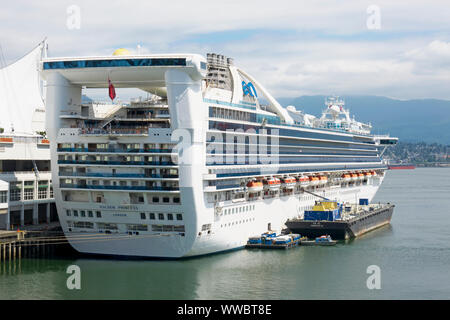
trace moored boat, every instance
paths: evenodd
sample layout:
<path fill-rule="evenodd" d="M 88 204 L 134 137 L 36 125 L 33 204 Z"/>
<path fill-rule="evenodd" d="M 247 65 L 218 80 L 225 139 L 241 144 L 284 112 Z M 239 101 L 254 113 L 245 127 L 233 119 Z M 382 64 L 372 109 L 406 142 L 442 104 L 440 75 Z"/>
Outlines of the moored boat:
<path fill-rule="evenodd" d="M 247 183 L 247 186 L 249 193 L 254 193 L 259 192 L 263 190 L 263 183 L 261 181 L 257 181 L 255 180 Z"/>

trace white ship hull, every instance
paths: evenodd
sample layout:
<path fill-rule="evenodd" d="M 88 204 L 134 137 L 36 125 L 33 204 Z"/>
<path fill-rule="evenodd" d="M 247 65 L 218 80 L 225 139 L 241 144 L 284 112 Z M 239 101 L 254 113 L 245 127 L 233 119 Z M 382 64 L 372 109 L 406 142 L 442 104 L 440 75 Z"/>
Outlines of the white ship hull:
<path fill-rule="evenodd" d="M 80 240 L 87 233 L 70 233 L 69 241 L 74 248 L 81 253 L 148 258 L 154 257 L 169 258 L 178 258 L 202 255 L 237 249 L 244 247 L 251 236 L 257 236 L 268 230 L 269 223 L 272 230 L 279 232 L 285 228 L 284 224 L 288 219 L 302 216 L 305 208 L 311 207 L 318 198 L 305 193 L 288 196 L 233 204 L 229 203 L 226 207 L 255 206 L 254 210 L 247 212 L 232 214 L 228 216 L 217 216 L 210 233 L 196 234 L 187 234 L 183 237 L 169 234 L 144 234 L 137 236 L 127 236 L 123 234 L 117 234 L 101 235 L 97 241 L 87 240 Z M 372 200 L 381 184 L 382 178 L 362 186 L 318 190 L 316 194 L 341 202 L 355 203 L 355 199 L 362 198 Z M 209 208 L 206 214 L 210 215 L 214 214 L 214 208 Z M 107 238 L 102 241 L 103 237 Z"/>

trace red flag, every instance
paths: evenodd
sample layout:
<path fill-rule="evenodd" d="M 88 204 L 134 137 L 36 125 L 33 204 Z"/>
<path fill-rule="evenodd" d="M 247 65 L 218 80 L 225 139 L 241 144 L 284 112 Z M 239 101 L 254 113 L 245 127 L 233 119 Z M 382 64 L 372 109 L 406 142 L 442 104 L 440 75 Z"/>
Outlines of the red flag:
<path fill-rule="evenodd" d="M 108 78 L 109 88 L 109 96 L 113 102 L 113 100 L 114 100 L 116 96 L 115 89 L 113 85 L 109 79 Z"/>

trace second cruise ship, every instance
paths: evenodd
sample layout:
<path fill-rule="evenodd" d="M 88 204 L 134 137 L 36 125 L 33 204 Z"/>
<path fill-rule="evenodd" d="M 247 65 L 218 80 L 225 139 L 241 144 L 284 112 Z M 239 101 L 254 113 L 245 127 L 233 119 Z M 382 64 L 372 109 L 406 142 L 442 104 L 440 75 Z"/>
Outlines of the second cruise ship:
<path fill-rule="evenodd" d="M 194 54 L 132 55 L 121 49 L 114 56 L 63 58 L 45 58 L 41 64 L 41 72 L 47 84 L 46 115 L 47 132 L 50 140 L 53 188 L 60 222 L 67 237 L 75 249 L 84 253 L 142 257 L 176 258 L 200 255 L 243 247 L 249 238 L 269 230 L 281 230 L 288 219 L 303 216 L 304 211 L 312 207 L 319 196 L 338 201 L 355 203 L 362 198 L 371 200 L 382 182 L 387 167 L 381 157 L 386 147 L 397 142 L 395 137 L 371 135 L 371 125 L 353 120 L 341 99 L 335 97 L 327 100 L 321 117 L 305 114 L 292 107 L 283 108 L 257 80 L 234 64 L 233 60 L 218 54 L 209 54 L 205 57 Z M 105 95 L 108 87 L 113 91 L 117 88 L 139 88 L 151 94 L 151 98 L 134 100 L 127 103 L 82 103 L 82 92 L 87 88 L 105 88 Z"/>

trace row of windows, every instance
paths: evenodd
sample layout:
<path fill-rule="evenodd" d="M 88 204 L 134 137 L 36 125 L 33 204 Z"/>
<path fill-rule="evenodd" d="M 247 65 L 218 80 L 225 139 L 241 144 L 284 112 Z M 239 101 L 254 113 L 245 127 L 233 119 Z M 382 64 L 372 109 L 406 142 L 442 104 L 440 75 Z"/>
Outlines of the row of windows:
<path fill-rule="evenodd" d="M 149 213 L 148 215 L 148 219 L 153 220 L 174 220 L 174 218 L 179 221 L 183 220 L 182 214 L 172 213 L 166 213 L 168 214 L 162 213 Z M 141 219 L 143 220 L 147 219 L 147 213 L 142 212 L 141 214 L 140 212 Z"/>
<path fill-rule="evenodd" d="M 182 214 L 172 213 L 149 213 L 148 215 L 148 219 L 153 220 L 175 220 L 175 218 L 179 221 L 183 220 Z M 93 218 L 94 216 L 94 211 L 88 210 L 72 210 L 68 209 L 66 210 L 66 214 L 67 216 L 82 217 L 86 217 Z M 143 220 L 147 219 L 147 213 L 141 211 L 140 216 Z M 102 216 L 101 211 L 95 211 L 95 217 L 97 218 L 101 218 Z"/>
<path fill-rule="evenodd" d="M 64 61 L 44 62 L 43 67 L 44 70 L 53 69 L 62 69 L 85 68 L 94 68 L 125 67 L 155 66 L 186 66 L 186 58 L 142 58 L 138 59 L 135 59 L 124 59 L 82 60 Z"/>
<path fill-rule="evenodd" d="M 185 225 L 151 225 L 151 231 L 158 232 L 185 232 Z M 94 223 L 87 221 L 67 221 L 68 227 L 73 228 L 94 229 Z M 149 231 L 148 225 L 130 224 L 126 224 L 126 230 L 130 233 L 139 234 L 138 231 Z M 97 228 L 100 231 L 116 231 L 119 229 L 117 224 L 111 223 L 97 223 Z"/>
<path fill-rule="evenodd" d="M 250 218 L 248 219 L 247 219 L 231 222 L 223 224 L 221 224 L 221 228 L 228 227 L 241 224 L 243 223 L 247 223 L 250 222 L 255 221 L 255 218 Z"/>
<path fill-rule="evenodd" d="M 93 218 L 94 216 L 94 212 L 90 210 L 75 210 L 66 209 L 66 216 L 71 216 L 78 217 L 78 216 L 82 217 L 86 217 Z M 102 211 L 95 211 L 95 216 L 96 218 L 100 218 L 102 217 L 101 212 Z"/>
<path fill-rule="evenodd" d="M 155 203 L 159 203 L 161 199 L 162 201 L 160 202 L 165 203 L 170 203 L 170 197 L 163 197 L 153 196 L 152 198 L 152 202 Z M 173 203 L 180 203 L 180 198 L 178 197 L 173 197 Z"/>
<path fill-rule="evenodd" d="M 251 125 L 234 123 L 230 123 L 222 121 L 209 121 L 209 129 L 212 130 L 226 131 L 231 129 L 235 130 L 242 129 L 243 131 L 252 130 L 253 133 L 259 133 L 277 136 L 295 137 L 302 138 L 316 139 L 335 140 L 335 141 L 351 143 L 353 142 L 360 143 L 374 144 L 374 142 L 370 137 L 358 139 L 352 136 L 346 136 L 335 134 L 331 134 L 288 129 L 278 128 L 269 128 L 257 125 Z M 271 123 L 270 121 L 267 122 Z"/>
<path fill-rule="evenodd" d="M 223 211 L 223 215 L 227 215 L 232 214 L 245 212 L 254 211 L 255 209 L 255 205 L 247 205 L 245 206 L 237 207 L 225 209 Z"/>

